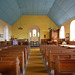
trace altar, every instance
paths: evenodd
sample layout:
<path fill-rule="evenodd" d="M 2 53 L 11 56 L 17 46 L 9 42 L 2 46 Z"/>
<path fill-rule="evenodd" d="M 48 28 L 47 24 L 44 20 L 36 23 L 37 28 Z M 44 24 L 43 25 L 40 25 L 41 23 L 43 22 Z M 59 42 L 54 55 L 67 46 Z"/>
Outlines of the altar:
<path fill-rule="evenodd" d="M 39 41 L 31 41 L 30 44 L 31 47 L 40 47 L 40 45 Z"/>

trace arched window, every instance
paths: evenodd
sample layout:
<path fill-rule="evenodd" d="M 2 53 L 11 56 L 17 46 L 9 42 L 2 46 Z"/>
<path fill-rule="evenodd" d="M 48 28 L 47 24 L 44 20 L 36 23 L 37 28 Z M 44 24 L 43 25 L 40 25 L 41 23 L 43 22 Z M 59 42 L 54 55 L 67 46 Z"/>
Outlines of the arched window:
<path fill-rule="evenodd" d="M 70 41 L 75 41 L 75 20 L 73 20 L 70 25 Z"/>
<path fill-rule="evenodd" d="M 33 29 L 33 37 L 36 37 L 36 29 Z"/>
<path fill-rule="evenodd" d="M 39 31 L 38 33 L 38 37 L 40 37 Z"/>
<path fill-rule="evenodd" d="M 4 33 L 5 36 L 5 40 L 8 41 L 8 26 L 5 26 L 5 30 L 4 28 L 5 32 L 4 30 L 5 34 Z"/>
<path fill-rule="evenodd" d="M 60 33 L 60 39 L 64 39 L 65 37 L 65 31 L 64 26 L 61 26 Z"/>

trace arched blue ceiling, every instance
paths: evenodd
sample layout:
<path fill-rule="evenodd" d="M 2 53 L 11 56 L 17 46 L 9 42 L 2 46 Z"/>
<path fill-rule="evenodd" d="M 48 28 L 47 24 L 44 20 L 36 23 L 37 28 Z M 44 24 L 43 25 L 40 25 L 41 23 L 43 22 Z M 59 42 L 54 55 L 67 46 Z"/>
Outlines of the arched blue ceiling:
<path fill-rule="evenodd" d="M 15 23 L 22 15 L 47 15 L 50 10 L 50 9 L 52 6 L 54 2 L 54 0 L 0 0 L 0 19 L 1 19 L 7 23 L 11 25 Z"/>
<path fill-rule="evenodd" d="M 22 15 L 48 15 L 49 18 L 58 26 L 73 18 L 74 16 L 75 18 L 75 0 L 0 0 L 0 19 L 1 19 L 7 23 L 11 25 L 15 23 Z"/>
<path fill-rule="evenodd" d="M 48 17 L 58 26 L 60 26 L 62 24 L 75 17 L 75 0 L 55 0 L 55 1 L 48 14 Z"/>

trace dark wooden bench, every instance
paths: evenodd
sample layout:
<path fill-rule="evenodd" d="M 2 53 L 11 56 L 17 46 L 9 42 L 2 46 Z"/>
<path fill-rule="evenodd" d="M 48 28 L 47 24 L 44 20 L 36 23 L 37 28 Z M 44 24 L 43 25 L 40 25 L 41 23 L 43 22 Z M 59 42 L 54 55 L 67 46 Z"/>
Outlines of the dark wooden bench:
<path fill-rule="evenodd" d="M 18 45 L 14 45 L 16 46 L 8 47 L 6 48 L 8 49 L 2 49 L 3 51 L 7 50 L 12 51 L 14 50 L 17 51 L 15 50 L 20 51 L 24 51 L 25 60 L 25 64 L 27 60 L 30 53 L 30 46 L 28 45 L 24 45 L 20 46 Z"/>
<path fill-rule="evenodd" d="M 3 75 L 20 75 L 20 71 L 19 60 L 17 56 L 14 60 L 14 57 L 11 61 L 9 57 L 6 58 L 2 57 L 0 59 L 0 73 Z"/>
<path fill-rule="evenodd" d="M 27 53 L 27 59 L 30 53 L 30 45 L 20 45 L 22 46 L 18 45 L 13 45 L 12 48 L 14 49 L 18 49 L 16 48 L 21 49 L 25 49 L 26 47 Z"/>
<path fill-rule="evenodd" d="M 6 49 L 2 49 L 2 52 L 18 52 L 16 53 L 24 51 L 24 60 L 26 64 L 27 60 L 27 49 L 23 48 L 8 48 Z"/>
<path fill-rule="evenodd" d="M 12 57 L 18 57 L 20 61 L 20 68 L 23 74 L 24 72 L 24 64 L 25 66 L 24 61 L 24 52 L 23 51 L 21 52 L 0 52 L 0 57 L 9 57 L 7 56 Z"/>
<path fill-rule="evenodd" d="M 73 74 L 75 71 L 75 59 L 61 59 L 58 55 L 55 60 L 54 75 L 73 75 Z"/>
<path fill-rule="evenodd" d="M 45 57 L 45 63 L 49 62 L 48 61 L 48 53 L 50 52 L 54 53 L 52 52 L 57 53 L 66 53 L 75 52 L 75 49 L 69 49 L 57 46 L 53 45 L 55 46 L 52 45 L 48 47 L 46 46 L 45 52 L 44 56 L 45 54 L 44 59 Z"/>
<path fill-rule="evenodd" d="M 54 61 L 57 55 L 58 55 L 62 58 L 67 59 L 71 59 L 72 58 L 71 55 L 75 53 L 50 53 L 49 56 L 48 63 L 48 67 L 50 71 L 53 69 L 54 69 Z"/>

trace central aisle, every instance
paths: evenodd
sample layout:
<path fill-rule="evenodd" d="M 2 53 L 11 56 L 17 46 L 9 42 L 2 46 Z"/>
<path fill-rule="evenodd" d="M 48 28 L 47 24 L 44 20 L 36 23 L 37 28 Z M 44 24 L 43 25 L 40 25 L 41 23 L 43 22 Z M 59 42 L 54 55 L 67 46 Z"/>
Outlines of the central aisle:
<path fill-rule="evenodd" d="M 40 49 L 38 48 L 31 48 L 31 52 L 28 64 L 25 75 L 48 75 L 48 73 L 47 72 L 44 64 L 40 54 Z"/>

